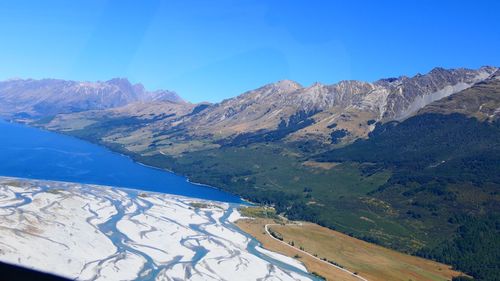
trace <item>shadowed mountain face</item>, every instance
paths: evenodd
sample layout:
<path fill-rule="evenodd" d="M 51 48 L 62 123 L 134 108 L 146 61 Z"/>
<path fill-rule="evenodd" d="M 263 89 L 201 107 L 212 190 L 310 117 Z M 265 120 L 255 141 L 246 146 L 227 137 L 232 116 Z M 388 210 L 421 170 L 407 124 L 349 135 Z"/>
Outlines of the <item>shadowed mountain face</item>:
<path fill-rule="evenodd" d="M 133 102 L 142 101 L 162 101 L 183 102 L 182 99 L 173 92 L 167 91 L 147 92 L 141 84 L 132 85 L 127 79 L 114 79 L 104 82 L 82 82 L 58 80 L 54 79 L 32 80 L 33 79 L 0 81 L 0 111 L 3 116 L 18 118 L 35 118 L 43 116 L 50 116 L 65 113 L 71 113 L 92 110 L 101 110 L 123 106 Z"/>

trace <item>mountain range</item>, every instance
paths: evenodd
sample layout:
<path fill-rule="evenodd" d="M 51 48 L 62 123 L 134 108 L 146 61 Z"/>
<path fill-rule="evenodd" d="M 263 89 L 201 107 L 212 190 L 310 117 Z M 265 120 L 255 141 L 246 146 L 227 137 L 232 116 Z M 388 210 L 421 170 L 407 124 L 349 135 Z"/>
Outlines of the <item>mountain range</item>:
<path fill-rule="evenodd" d="M 123 78 L 102 82 L 79 82 L 47 79 L 43 80 L 12 80 L 0 82 L 0 117 L 79 137 L 105 146 L 130 156 L 137 161 L 183 174 L 195 181 L 216 186 L 257 203 L 272 205 L 280 212 L 292 219 L 308 220 L 368 241 L 449 263 L 481 280 L 491 280 L 500 275 L 499 254 L 500 212 L 500 70 L 496 67 L 485 66 L 478 69 L 452 69 L 436 68 L 426 74 L 382 79 L 374 82 L 344 81 L 330 85 L 316 83 L 307 87 L 290 80 L 279 81 L 217 103 L 192 103 L 185 101 L 172 91 L 147 91 L 139 84 L 133 85 Z"/>
<path fill-rule="evenodd" d="M 132 84 L 126 79 L 120 78 L 116 78 L 105 82 L 82 82 L 51 79 L 36 80 L 30 79 L 13 79 L 1 82 L 0 87 L 1 97 L 2 101 L 0 105 L 2 114 L 8 114 L 16 118 L 35 118 L 40 116 L 44 116 L 65 113 L 70 113 L 89 110 L 100 110 L 123 106 L 133 102 L 146 101 L 152 102 L 157 101 L 165 101 L 184 102 L 175 92 L 162 90 L 151 92 L 146 91 L 142 84 Z"/>
<path fill-rule="evenodd" d="M 498 69 L 494 67 L 483 67 L 477 70 L 436 68 L 424 75 L 384 79 L 371 83 L 356 81 L 343 81 L 332 85 L 314 84 L 306 88 L 295 82 L 286 80 L 267 85 L 215 104 L 206 103 L 196 104 L 185 102 L 172 91 L 146 92 L 141 84 L 133 85 L 122 79 L 114 79 L 106 82 L 90 83 L 69 82 L 58 80 L 17 80 L 0 83 L 0 112 L 3 116 L 19 119 L 23 117 L 30 119 L 42 116 L 54 118 L 45 126 L 58 131 L 75 130 L 99 122 L 103 115 L 108 119 L 134 118 L 137 123 L 143 123 L 139 130 L 148 132 L 148 138 L 131 143 L 110 132 L 107 137 L 116 139 L 119 144 L 129 147 L 136 152 L 144 152 L 151 144 L 164 153 L 175 155 L 181 152 L 238 143 L 248 143 L 274 139 L 282 139 L 287 142 L 315 141 L 320 145 L 343 144 L 365 137 L 374 129 L 376 123 L 408 118 L 430 103 L 466 89 L 491 77 Z M 73 119 L 79 120 L 75 126 Z"/>

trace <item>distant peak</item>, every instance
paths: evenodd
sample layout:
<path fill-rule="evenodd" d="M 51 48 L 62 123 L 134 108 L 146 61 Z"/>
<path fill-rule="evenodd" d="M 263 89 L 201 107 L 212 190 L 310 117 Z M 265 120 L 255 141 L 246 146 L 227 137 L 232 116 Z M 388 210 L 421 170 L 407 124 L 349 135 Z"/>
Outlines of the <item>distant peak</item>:
<path fill-rule="evenodd" d="M 314 82 L 314 83 L 307 87 L 306 89 L 309 90 L 314 89 L 318 89 L 324 87 L 325 85 L 319 82 Z"/>
<path fill-rule="evenodd" d="M 107 83 L 115 85 L 120 86 L 124 85 L 131 86 L 131 85 L 130 81 L 126 78 L 114 78 L 107 81 L 105 82 Z"/>
<path fill-rule="evenodd" d="M 482 67 L 476 69 L 472 68 L 450 68 L 436 67 L 431 70 L 428 74 L 434 74 L 446 72 L 453 73 L 451 72 L 462 71 L 475 72 L 477 73 L 482 72 L 493 73 L 498 70 L 498 67 L 490 66 L 480 66 Z"/>
<path fill-rule="evenodd" d="M 292 80 L 281 80 L 272 84 L 273 86 L 285 89 L 291 89 L 296 90 L 302 88 L 302 85 Z"/>
<path fill-rule="evenodd" d="M 486 65 L 482 66 L 479 68 L 482 70 L 498 70 L 499 68 L 494 66 Z"/>
<path fill-rule="evenodd" d="M 446 71 L 448 70 L 442 67 L 435 67 L 428 73 L 436 73 Z M 422 75 L 419 73 L 418 73 L 418 74 Z"/>
<path fill-rule="evenodd" d="M 139 93 L 144 90 L 139 86 L 135 85 L 132 85 L 128 79 L 124 78 L 115 78 L 105 82 L 106 84 L 115 86 L 120 90 L 125 92 L 137 94 L 137 93 L 141 94 Z"/>
<path fill-rule="evenodd" d="M 186 103 L 186 101 L 180 97 L 177 93 L 173 91 L 163 90 L 158 90 L 151 92 L 147 92 L 143 98 L 144 100 L 151 101 L 166 101 L 176 103 Z"/>
<path fill-rule="evenodd" d="M 491 75 L 499 76 L 500 69 L 499 67 L 491 66 L 483 66 L 479 68 L 479 70 L 484 72 L 491 73 Z"/>
<path fill-rule="evenodd" d="M 137 83 L 133 85 L 133 88 L 135 92 L 144 92 L 146 91 L 144 85 L 140 83 Z"/>

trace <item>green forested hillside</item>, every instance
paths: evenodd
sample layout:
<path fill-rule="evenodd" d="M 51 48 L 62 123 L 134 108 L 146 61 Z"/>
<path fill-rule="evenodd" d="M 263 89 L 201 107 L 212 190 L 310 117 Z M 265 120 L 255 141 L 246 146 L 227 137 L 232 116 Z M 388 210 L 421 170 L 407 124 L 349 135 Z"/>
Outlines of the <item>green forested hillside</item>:
<path fill-rule="evenodd" d="M 475 119 L 458 114 L 445 115 L 435 114 L 424 114 L 409 119 L 401 123 L 390 123 L 378 126 L 367 140 L 360 140 L 349 146 L 322 154 L 316 157 L 323 161 L 373 163 L 375 169 L 390 169 L 393 173 L 388 181 L 370 195 L 387 203 L 399 210 L 406 212 L 394 218 L 423 229 L 429 243 L 417 253 L 425 256 L 449 263 L 481 280 L 496 280 L 500 274 L 499 264 L 500 222 L 499 216 L 500 212 L 500 122 L 480 122 Z"/>
<path fill-rule="evenodd" d="M 500 226 L 498 214 L 481 217 L 465 217 L 460 222 L 461 226 L 457 230 L 453 238 L 444 241 L 434 248 L 425 248 L 419 251 L 417 254 L 424 257 L 437 260 L 444 262 L 462 270 L 481 280 L 500 280 L 500 266 L 498 262 L 500 258 Z"/>

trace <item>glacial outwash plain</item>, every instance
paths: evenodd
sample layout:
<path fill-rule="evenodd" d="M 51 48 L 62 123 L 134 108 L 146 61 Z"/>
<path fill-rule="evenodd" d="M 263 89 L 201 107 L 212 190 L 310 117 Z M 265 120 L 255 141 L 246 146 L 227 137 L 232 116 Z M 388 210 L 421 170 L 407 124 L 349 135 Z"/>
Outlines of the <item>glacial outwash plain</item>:
<path fill-rule="evenodd" d="M 12 263 L 78 280 L 314 280 L 301 263 L 293 259 L 262 249 L 254 239 L 240 231 L 231 223 L 240 217 L 233 204 L 205 201 L 179 196 L 102 186 L 50 181 L 28 180 L 16 178 L 0 177 L 0 255 L 3 262 Z"/>

